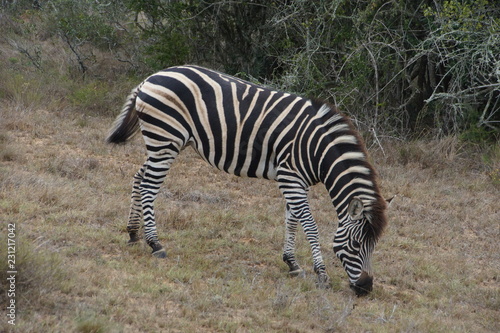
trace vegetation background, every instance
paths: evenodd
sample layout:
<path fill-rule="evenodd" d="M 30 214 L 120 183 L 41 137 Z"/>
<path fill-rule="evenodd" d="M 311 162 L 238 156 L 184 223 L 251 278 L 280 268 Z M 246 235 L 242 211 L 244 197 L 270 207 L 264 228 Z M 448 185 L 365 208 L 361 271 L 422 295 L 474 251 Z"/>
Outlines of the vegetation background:
<path fill-rule="evenodd" d="M 500 330 L 500 243 L 500 156 L 499 137 L 500 107 L 500 6 L 494 0 L 404 1 L 292 1 L 181 1 L 1 0 L 0 7 L 0 269 L 2 309 L 6 309 L 7 223 L 16 223 L 17 317 L 15 328 L 2 315 L 0 331 L 39 332 L 261 332 L 451 332 L 496 332 Z M 233 177 L 211 170 L 191 151 L 184 152 L 174 166 L 157 202 L 159 231 L 170 257 L 165 261 L 154 260 L 145 246 L 127 248 L 126 224 L 131 178 L 145 159 L 140 137 L 127 146 L 109 147 L 103 140 L 128 91 L 155 70 L 185 63 L 200 64 L 279 89 L 329 100 L 350 116 L 363 135 L 380 176 L 384 195 L 398 195 L 389 210 L 390 224 L 375 253 L 375 291 L 368 297 L 356 298 L 348 288 L 345 274 L 330 249 L 336 223 L 326 190 L 313 187 L 311 202 L 320 229 L 333 289 L 315 290 L 312 269 L 304 279 L 289 279 L 281 258 L 284 202 L 271 182 Z M 305 267 L 311 267 L 307 242 L 301 237 L 298 254 Z"/>

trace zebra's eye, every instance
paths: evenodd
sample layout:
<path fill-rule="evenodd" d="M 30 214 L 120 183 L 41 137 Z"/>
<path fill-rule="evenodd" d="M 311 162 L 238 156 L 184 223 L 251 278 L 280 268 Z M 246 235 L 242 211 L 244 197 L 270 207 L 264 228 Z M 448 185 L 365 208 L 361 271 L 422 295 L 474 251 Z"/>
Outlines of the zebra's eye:
<path fill-rule="evenodd" d="M 352 244 L 353 248 L 359 250 L 360 248 L 360 243 L 358 241 L 354 240 L 353 240 Z"/>

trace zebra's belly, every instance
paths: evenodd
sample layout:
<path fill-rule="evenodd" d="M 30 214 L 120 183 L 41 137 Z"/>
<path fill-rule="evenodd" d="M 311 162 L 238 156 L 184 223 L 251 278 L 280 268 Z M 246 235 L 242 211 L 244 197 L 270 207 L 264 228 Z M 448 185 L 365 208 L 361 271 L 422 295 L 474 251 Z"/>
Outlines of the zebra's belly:
<path fill-rule="evenodd" d="M 199 155 L 203 160 L 212 166 L 229 174 L 235 175 L 240 177 L 259 178 L 275 180 L 277 173 L 277 168 L 276 163 L 273 158 L 261 158 L 256 163 L 256 159 L 247 159 L 237 158 L 237 155 L 230 160 L 225 160 L 221 159 L 218 161 L 215 160 L 214 155 L 207 156 L 197 148 L 196 144 L 192 140 L 186 145 L 192 147 Z"/>

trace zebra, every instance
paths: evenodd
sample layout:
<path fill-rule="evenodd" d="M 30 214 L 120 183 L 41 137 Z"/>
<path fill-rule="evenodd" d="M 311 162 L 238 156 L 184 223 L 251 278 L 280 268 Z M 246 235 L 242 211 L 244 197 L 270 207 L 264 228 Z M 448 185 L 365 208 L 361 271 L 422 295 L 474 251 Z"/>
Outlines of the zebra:
<path fill-rule="evenodd" d="M 155 257 L 165 258 L 167 253 L 159 241 L 155 222 L 154 201 L 172 163 L 181 150 L 190 145 L 209 164 L 230 174 L 275 180 L 286 202 L 285 217 L 285 239 L 283 258 L 289 269 L 289 276 L 303 275 L 303 271 L 295 257 L 295 243 L 298 224 L 302 226 L 312 251 L 313 267 L 319 286 L 329 287 L 329 279 L 321 252 L 317 225 L 311 213 L 308 201 L 308 191 L 311 186 L 321 182 L 327 188 L 338 217 L 338 227 L 334 238 L 333 249 L 347 273 L 351 287 L 358 296 L 371 292 L 373 283 L 371 259 L 374 248 L 386 225 L 385 203 L 380 194 L 375 170 L 369 162 L 363 141 L 349 120 L 333 106 L 321 101 L 271 89 L 193 64 L 168 68 L 149 76 L 130 93 L 107 138 L 108 143 L 124 143 L 141 130 L 147 150 L 147 160 L 134 176 L 129 219 L 127 226 L 131 245 L 140 242 L 139 230 L 143 221 L 145 239 Z"/>

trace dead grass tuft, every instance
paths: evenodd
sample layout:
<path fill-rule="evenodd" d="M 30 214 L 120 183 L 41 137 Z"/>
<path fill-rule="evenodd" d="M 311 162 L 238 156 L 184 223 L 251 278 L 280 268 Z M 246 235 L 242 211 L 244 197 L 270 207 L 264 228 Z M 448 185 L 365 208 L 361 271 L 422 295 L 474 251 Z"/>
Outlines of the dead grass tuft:
<path fill-rule="evenodd" d="M 172 207 L 168 210 L 168 214 L 166 218 L 167 222 L 167 226 L 175 230 L 184 230 L 190 227 L 194 218 L 193 214 L 190 210 L 184 209 L 177 207 Z"/>
<path fill-rule="evenodd" d="M 405 166 L 416 165 L 421 168 L 426 169 L 438 170 L 442 168 L 446 168 L 451 166 L 459 160 L 463 151 L 463 146 L 457 137 L 448 137 L 440 140 L 433 140 L 428 142 L 422 141 L 411 142 L 407 144 L 399 146 L 395 154 L 397 162 Z"/>
<path fill-rule="evenodd" d="M 71 179 L 84 179 L 87 177 L 91 177 L 93 172 L 98 172 L 99 166 L 99 161 L 93 158 L 64 157 L 61 158 L 49 159 L 47 169 L 50 173 Z"/>
<path fill-rule="evenodd" d="M 16 233 L 21 236 L 16 237 L 15 250 L 15 267 L 18 273 L 16 276 L 16 292 L 18 303 L 18 307 L 22 309 L 42 307 L 42 309 L 53 301 L 50 296 L 53 292 L 61 291 L 65 289 L 65 281 L 67 278 L 65 271 L 62 267 L 62 258 L 48 246 L 48 242 L 44 237 L 40 237 L 32 241 L 23 236 L 23 230 L 19 229 L 20 224 L 16 222 Z M 7 267 L 7 245 L 0 247 L 1 264 L 0 277 L 4 282 L 7 277 L 7 271 L 12 270 Z M 2 230 L 0 240 L 3 244 L 7 244 L 6 236 L 7 234 L 7 223 L 2 224 Z M 6 302 L 7 293 L 0 293 L 0 303 Z M 24 313 L 28 313 L 24 311 L 20 314 L 22 318 Z"/>
<path fill-rule="evenodd" d="M 119 328 L 112 324 L 106 319 L 102 316 L 94 314 L 84 314 L 76 319 L 76 323 L 75 332 L 82 333 L 104 333 L 121 332 L 123 328 Z"/>
<path fill-rule="evenodd" d="M 10 161 L 14 161 L 18 156 L 16 152 L 11 148 L 9 147 L 5 147 L 2 145 L 0 145 L 0 160 L 5 162 Z"/>

